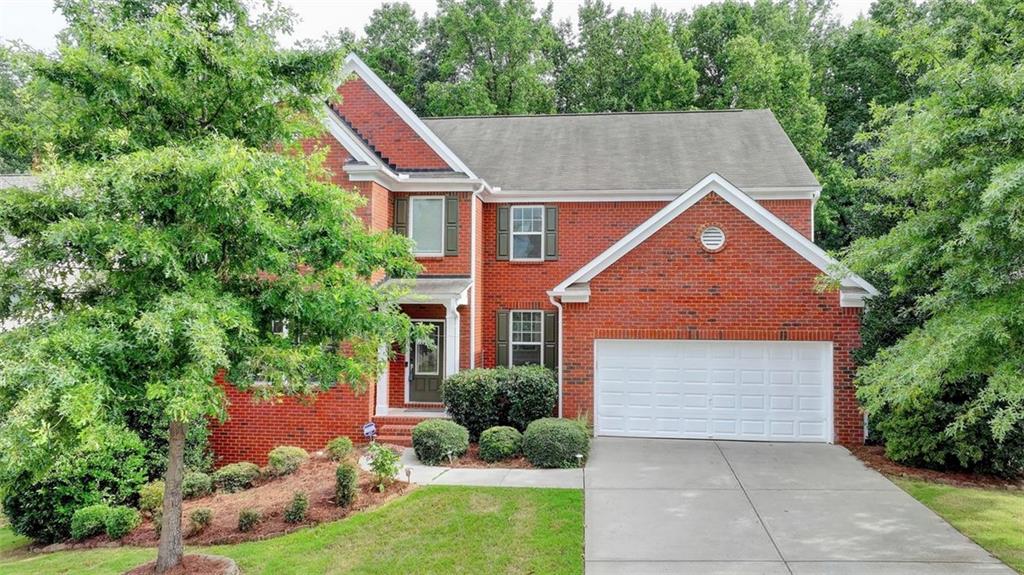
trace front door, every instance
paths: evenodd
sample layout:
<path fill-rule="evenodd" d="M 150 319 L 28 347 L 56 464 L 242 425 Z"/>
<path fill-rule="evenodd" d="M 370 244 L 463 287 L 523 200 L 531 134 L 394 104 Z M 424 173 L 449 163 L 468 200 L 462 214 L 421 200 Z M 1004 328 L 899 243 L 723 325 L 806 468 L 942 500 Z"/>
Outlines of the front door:
<path fill-rule="evenodd" d="M 411 355 L 409 366 L 409 385 L 408 402 L 417 402 L 441 403 L 440 389 L 444 376 L 444 323 L 440 321 L 416 322 L 417 323 L 426 323 L 434 327 L 433 333 L 423 340 L 418 340 L 412 344 Z"/>

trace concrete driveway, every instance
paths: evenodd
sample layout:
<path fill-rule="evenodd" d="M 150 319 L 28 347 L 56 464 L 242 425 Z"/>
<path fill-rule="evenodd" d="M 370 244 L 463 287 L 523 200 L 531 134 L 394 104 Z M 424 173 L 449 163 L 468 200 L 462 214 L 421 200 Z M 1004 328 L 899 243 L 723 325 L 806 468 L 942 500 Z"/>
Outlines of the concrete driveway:
<path fill-rule="evenodd" d="M 588 575 L 751 574 L 900 574 L 1013 574 L 1007 567 L 882 476 L 866 467 L 841 447 L 832 445 L 597 438 L 585 474 L 585 556 Z"/>

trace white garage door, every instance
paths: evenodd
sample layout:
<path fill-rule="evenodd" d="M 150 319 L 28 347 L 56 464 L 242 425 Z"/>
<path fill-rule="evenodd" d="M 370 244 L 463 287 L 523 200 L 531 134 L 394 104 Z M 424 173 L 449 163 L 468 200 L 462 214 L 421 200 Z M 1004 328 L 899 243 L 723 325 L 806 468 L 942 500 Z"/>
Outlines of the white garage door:
<path fill-rule="evenodd" d="M 596 431 L 598 435 L 618 436 L 832 442 L 832 347 L 830 342 L 706 341 L 690 340 L 598 340 L 595 346 L 596 367 L 595 374 Z"/>

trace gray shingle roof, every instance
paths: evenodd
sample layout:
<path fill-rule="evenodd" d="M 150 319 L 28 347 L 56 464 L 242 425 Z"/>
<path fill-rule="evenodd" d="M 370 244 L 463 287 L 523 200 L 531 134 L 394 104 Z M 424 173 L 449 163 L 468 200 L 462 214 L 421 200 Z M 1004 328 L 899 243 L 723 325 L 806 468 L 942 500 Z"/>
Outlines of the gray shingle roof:
<path fill-rule="evenodd" d="M 817 180 L 769 110 L 733 110 L 710 112 L 624 113 L 561 115 L 424 118 L 424 123 L 476 173 L 490 184 L 506 191 L 604 191 L 685 190 L 713 171 L 718 173 L 740 188 L 797 188 L 819 186 Z"/>

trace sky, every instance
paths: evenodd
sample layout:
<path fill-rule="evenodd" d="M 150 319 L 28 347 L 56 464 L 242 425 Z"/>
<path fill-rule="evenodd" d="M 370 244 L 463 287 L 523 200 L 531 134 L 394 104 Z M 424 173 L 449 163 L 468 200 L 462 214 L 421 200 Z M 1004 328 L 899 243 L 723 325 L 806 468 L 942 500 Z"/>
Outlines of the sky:
<path fill-rule="evenodd" d="M 341 28 L 348 28 L 359 35 L 373 12 L 384 0 L 283 0 L 280 2 L 295 11 L 300 18 L 291 37 L 281 39 L 287 44 L 303 39 L 318 39 Z M 0 40 L 20 40 L 37 49 L 49 51 L 56 47 L 55 34 L 65 26 L 61 15 L 52 13 L 52 0 L 0 0 Z M 671 12 L 694 7 L 709 2 L 701 0 L 609 0 L 612 6 L 630 11 L 636 8 L 646 9 L 655 4 Z M 843 23 L 848 23 L 862 13 L 866 13 L 872 0 L 837 0 L 837 14 Z M 554 20 L 574 19 L 579 2 L 575 0 L 554 0 Z M 406 0 L 416 11 L 418 15 L 436 10 L 436 0 Z M 546 0 L 534 0 L 538 7 L 546 5 Z"/>

